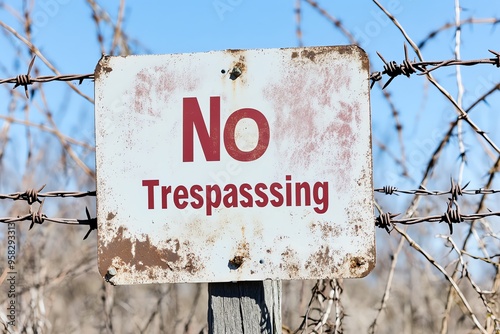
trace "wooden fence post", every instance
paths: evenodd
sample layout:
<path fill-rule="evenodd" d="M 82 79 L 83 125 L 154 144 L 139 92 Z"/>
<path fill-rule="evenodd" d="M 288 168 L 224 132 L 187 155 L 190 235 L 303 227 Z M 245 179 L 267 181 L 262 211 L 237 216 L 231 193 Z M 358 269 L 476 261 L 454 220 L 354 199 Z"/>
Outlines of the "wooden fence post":
<path fill-rule="evenodd" d="M 209 302 L 208 313 L 208 328 L 210 334 L 282 334 L 281 299 L 282 288 L 281 281 L 275 281 L 268 280 L 264 281 L 251 281 L 216 283 L 208 283 Z"/>

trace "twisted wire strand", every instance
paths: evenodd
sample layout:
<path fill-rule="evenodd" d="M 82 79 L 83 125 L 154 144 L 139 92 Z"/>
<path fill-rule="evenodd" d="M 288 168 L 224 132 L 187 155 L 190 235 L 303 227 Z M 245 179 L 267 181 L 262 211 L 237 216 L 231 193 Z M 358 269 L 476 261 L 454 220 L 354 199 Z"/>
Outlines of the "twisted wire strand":
<path fill-rule="evenodd" d="M 404 47 L 405 58 L 400 65 L 395 61 L 386 61 L 378 51 L 377 54 L 384 64 L 383 71 L 372 72 L 369 78 L 371 81 L 371 89 L 376 82 L 381 80 L 385 74 L 389 77 L 388 81 L 384 84 L 383 89 L 387 87 L 397 76 L 404 75 L 408 77 L 415 73 L 419 72 L 418 75 L 424 75 L 442 67 L 451 66 L 470 66 L 482 64 L 491 64 L 500 69 L 500 52 L 489 49 L 491 50 L 487 50 L 495 56 L 492 58 L 487 58 L 472 60 L 463 60 L 455 59 L 436 61 L 422 61 L 410 60 L 407 47 L 405 42 Z"/>

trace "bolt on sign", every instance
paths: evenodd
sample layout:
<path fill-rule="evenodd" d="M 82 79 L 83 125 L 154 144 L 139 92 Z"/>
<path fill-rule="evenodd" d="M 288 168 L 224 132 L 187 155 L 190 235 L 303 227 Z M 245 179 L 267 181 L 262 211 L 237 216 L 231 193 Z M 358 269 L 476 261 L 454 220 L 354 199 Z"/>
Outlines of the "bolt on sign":
<path fill-rule="evenodd" d="M 361 277 L 369 273 L 375 264 L 370 108 L 369 101 L 369 64 L 365 52 L 354 45 L 321 47 L 248 50 L 232 50 L 190 54 L 102 57 L 95 70 L 95 106 L 98 238 L 98 262 L 100 273 L 113 284 L 184 282 L 217 282 L 246 280 L 344 278 Z"/>

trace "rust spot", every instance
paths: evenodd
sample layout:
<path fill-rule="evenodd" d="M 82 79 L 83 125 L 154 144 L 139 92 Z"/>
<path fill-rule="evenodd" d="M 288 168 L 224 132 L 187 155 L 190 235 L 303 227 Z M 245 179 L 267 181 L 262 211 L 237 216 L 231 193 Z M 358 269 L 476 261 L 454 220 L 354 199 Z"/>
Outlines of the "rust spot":
<path fill-rule="evenodd" d="M 241 255 L 245 257 L 249 257 L 249 243 L 247 242 L 243 242 L 238 246 L 237 253 L 239 255 Z"/>
<path fill-rule="evenodd" d="M 240 268 L 243 263 L 245 258 L 242 256 L 241 256 L 238 255 L 233 258 L 229 260 L 229 264 L 228 265 L 230 269 L 236 269 Z"/>
<path fill-rule="evenodd" d="M 100 75 L 104 73 L 110 73 L 112 70 L 112 68 L 108 66 L 107 66 L 109 62 L 110 58 L 110 56 L 105 56 L 103 55 L 97 64 L 95 68 L 94 73 L 95 79 L 99 79 Z"/>
<path fill-rule="evenodd" d="M 373 255 L 372 261 L 368 261 L 368 265 L 366 270 L 364 272 L 360 273 L 359 277 L 363 277 L 367 275 L 374 269 L 376 262 L 376 249 L 374 244 L 373 244 L 368 252 L 368 254 L 372 254 L 372 257 Z"/>
<path fill-rule="evenodd" d="M 237 249 L 233 258 L 229 260 L 228 265 L 229 268 L 233 270 L 240 268 L 243 263 L 245 258 L 249 258 L 249 243 L 245 241 L 239 244 Z M 244 226 L 242 226 L 242 234 L 244 234 Z"/>
<path fill-rule="evenodd" d="M 290 278 L 293 277 L 297 277 L 299 273 L 300 269 L 300 264 L 299 266 L 300 261 L 297 252 L 289 248 L 286 248 L 284 252 L 281 253 L 281 258 L 280 269 L 281 269 L 288 274 Z"/>
<path fill-rule="evenodd" d="M 338 53 L 342 55 L 349 55 L 357 53 L 363 56 L 364 52 L 365 51 L 358 46 L 356 45 L 344 45 L 342 46 L 337 46 L 336 48 Z"/>
<path fill-rule="evenodd" d="M 338 46 L 337 49 L 339 54 L 346 55 L 357 54 L 362 63 L 362 68 L 367 71 L 367 75 L 369 75 L 369 62 L 368 57 L 366 53 L 362 48 L 357 45 L 349 45 L 345 46 Z"/>
<path fill-rule="evenodd" d="M 109 212 L 106 219 L 108 220 L 108 221 L 113 219 L 113 218 L 117 215 L 112 213 L 112 212 Z"/>
<path fill-rule="evenodd" d="M 351 277 L 355 277 L 359 278 L 367 276 L 371 272 L 375 266 L 375 250 L 373 244 L 367 254 L 370 254 L 366 257 L 357 257 L 347 258 L 343 261 L 348 263 Z"/>
<path fill-rule="evenodd" d="M 230 79 L 234 81 L 236 79 L 242 75 L 244 75 L 247 69 L 245 62 L 245 57 L 242 53 L 244 52 L 241 50 L 226 50 L 228 51 L 236 56 L 239 54 L 238 60 L 236 60 L 232 65 L 231 63 L 230 72 Z M 234 72 L 236 71 L 237 73 Z"/>
<path fill-rule="evenodd" d="M 305 267 L 310 272 L 313 277 L 325 277 L 325 271 L 330 271 L 333 264 L 333 258 L 330 254 L 330 250 L 328 246 L 323 245 L 319 250 L 311 255 L 306 262 Z"/>
<path fill-rule="evenodd" d="M 280 263 L 280 268 L 282 268 L 289 276 L 289 278 L 293 278 L 298 277 L 300 269 L 299 265 L 295 263 L 289 263 L 282 266 Z"/>
<path fill-rule="evenodd" d="M 245 52 L 245 50 L 239 49 L 227 49 L 226 52 L 229 53 L 234 53 L 234 54 L 238 53 Z"/>
<path fill-rule="evenodd" d="M 363 266 L 366 262 L 363 258 L 359 257 L 353 257 L 351 260 L 350 264 L 350 268 L 352 269 L 357 268 Z"/>
<path fill-rule="evenodd" d="M 184 270 L 191 274 L 193 274 L 205 267 L 199 257 L 192 253 L 184 254 L 180 252 L 184 249 L 189 249 L 189 242 L 185 242 L 181 245 L 178 239 L 166 239 L 164 248 L 153 245 L 148 235 L 142 235 L 143 242 L 134 238 L 125 238 L 126 228 L 120 226 L 114 239 L 107 244 L 99 248 L 99 270 L 102 275 L 106 274 L 109 267 L 113 264 L 122 274 L 129 273 L 137 275 L 138 271 L 147 276 L 153 281 L 157 278 L 158 272 L 154 269 L 160 269 L 177 272 Z"/>
<path fill-rule="evenodd" d="M 189 253 L 186 257 L 187 261 L 185 267 L 186 270 L 191 274 L 193 274 L 197 272 L 200 268 L 198 268 L 197 262 L 199 262 L 199 260 L 193 253 Z"/>
<path fill-rule="evenodd" d="M 363 70 L 365 70 L 367 75 L 368 76 L 370 72 L 369 69 L 370 64 L 366 52 L 360 47 L 356 45 L 352 45 L 354 46 L 350 46 L 352 50 L 353 53 L 354 51 L 354 50 L 358 53 L 362 63 Z"/>
<path fill-rule="evenodd" d="M 236 80 L 242 73 L 242 72 L 238 66 L 235 66 L 230 73 L 230 79 L 232 80 Z"/>
<path fill-rule="evenodd" d="M 124 232 L 124 228 L 119 226 L 115 239 L 104 247 L 99 247 L 99 270 L 103 278 L 106 274 L 108 269 L 112 264 L 112 260 L 114 257 L 118 257 L 125 263 L 129 263 L 133 260 L 132 251 L 132 242 L 128 239 L 124 238 L 123 234 Z"/>
<path fill-rule="evenodd" d="M 342 231 L 337 227 L 333 226 L 332 222 L 325 221 L 321 222 L 311 223 L 311 230 L 316 230 L 316 229 L 320 230 L 321 236 L 325 239 L 329 239 L 333 237 L 336 237 L 342 233 Z"/>
<path fill-rule="evenodd" d="M 233 68 L 235 67 L 239 69 L 241 72 L 240 76 L 241 75 L 246 72 L 246 64 L 244 62 L 244 58 L 245 57 L 241 56 L 239 61 L 234 64 Z"/>
<path fill-rule="evenodd" d="M 207 240 L 207 243 L 211 244 L 215 244 L 217 235 L 214 234 L 214 235 L 209 236 Z"/>
<path fill-rule="evenodd" d="M 164 248 L 166 249 L 160 249 L 152 245 L 150 241 L 149 236 L 146 236 L 146 240 L 142 242 L 137 240 L 135 244 L 135 249 L 136 257 L 141 259 L 140 261 L 136 261 L 136 269 L 143 271 L 148 267 L 155 267 L 155 266 L 166 269 L 173 270 L 169 263 L 174 263 L 178 262 L 181 258 L 177 253 L 180 247 L 178 240 L 168 240 L 166 244 L 174 246 L 172 249 Z"/>
<path fill-rule="evenodd" d="M 301 56 L 304 58 L 307 58 L 314 62 L 316 54 L 314 51 L 310 50 L 304 50 L 301 52 Z"/>
<path fill-rule="evenodd" d="M 330 47 L 315 47 L 312 49 L 305 49 L 300 52 L 300 58 L 304 59 L 308 59 L 313 62 L 316 62 L 321 60 L 321 56 L 330 53 L 334 50 L 341 54 L 345 53 L 344 47 L 343 46 L 339 46 L 334 48 Z M 298 58 L 299 54 L 299 53 L 294 51 L 293 53 L 292 51 L 292 59 L 297 58 Z"/>

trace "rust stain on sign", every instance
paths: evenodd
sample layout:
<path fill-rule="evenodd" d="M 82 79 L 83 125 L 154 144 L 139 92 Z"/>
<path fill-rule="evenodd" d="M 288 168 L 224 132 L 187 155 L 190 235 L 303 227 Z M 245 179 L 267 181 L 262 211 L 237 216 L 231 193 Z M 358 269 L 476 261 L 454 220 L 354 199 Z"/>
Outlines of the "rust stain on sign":
<path fill-rule="evenodd" d="M 230 269 L 236 269 L 240 268 L 244 261 L 245 257 L 238 255 L 229 260 L 229 265 Z"/>
<path fill-rule="evenodd" d="M 245 226 L 242 226 L 241 228 L 242 240 L 237 246 L 234 257 L 230 259 L 228 265 L 231 270 L 235 270 L 240 268 L 244 263 L 247 258 L 248 260 L 250 256 L 249 252 L 250 244 L 247 242 L 245 234 Z"/>
<path fill-rule="evenodd" d="M 166 270 L 171 271 L 175 277 L 176 272 L 185 271 L 193 275 L 201 268 L 203 268 L 203 264 L 199 257 L 193 254 L 188 252 L 190 247 L 189 242 L 180 243 L 178 239 L 169 239 L 164 242 L 164 247 L 162 248 L 153 245 L 148 235 L 142 236 L 143 241 L 136 238 L 124 236 L 128 233 L 126 228 L 120 227 L 116 233 L 115 238 L 110 242 L 100 247 L 98 252 L 99 258 L 99 271 L 104 277 L 108 272 L 110 267 L 114 268 L 116 272 L 115 276 L 121 273 L 144 272 L 148 272 L 148 278 L 143 282 L 148 283 L 157 281 Z"/>
<path fill-rule="evenodd" d="M 357 46 L 324 46 L 322 47 L 217 51 L 204 53 L 116 57 L 104 56 L 95 68 L 98 255 L 100 273 L 113 284 L 181 282 L 208 282 L 275 279 L 311 279 L 341 277 L 360 277 L 369 273 L 375 263 L 368 57 Z"/>
<path fill-rule="evenodd" d="M 94 73 L 95 77 L 95 79 L 99 79 L 103 74 L 107 74 L 111 72 L 112 72 L 112 68 L 107 65 L 108 64 L 109 56 L 106 56 L 104 54 L 96 66 Z"/>
<path fill-rule="evenodd" d="M 289 247 L 285 249 L 285 251 L 281 253 L 281 260 L 280 267 L 283 271 L 289 275 L 287 278 L 292 278 L 297 277 L 300 272 L 301 265 L 301 261 L 297 252 L 297 251 Z"/>

